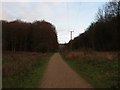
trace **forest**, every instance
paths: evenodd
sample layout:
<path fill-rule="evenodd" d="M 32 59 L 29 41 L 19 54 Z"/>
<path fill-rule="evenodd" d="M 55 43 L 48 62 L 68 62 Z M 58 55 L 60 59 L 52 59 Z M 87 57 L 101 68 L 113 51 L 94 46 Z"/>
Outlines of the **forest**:
<path fill-rule="evenodd" d="M 39 21 L 35 21 L 31 23 L 20 21 L 22 20 L 17 20 L 9 22 L 7 21 L 2 20 L 1 23 L 2 21 L 2 48 L 4 52 L 5 50 L 12 51 L 33 51 L 42 52 L 57 51 L 59 47 L 59 45 L 57 39 L 57 34 L 55 26 L 50 23 L 43 20 Z M 65 48 L 69 50 L 71 49 L 75 50 L 88 49 L 100 51 L 119 51 L 120 49 L 120 26 L 120 1 L 118 2 L 107 2 L 103 7 L 98 9 L 98 11 L 96 15 L 96 20 L 93 22 L 88 27 L 85 31 L 85 32 L 76 37 L 72 40 L 69 41 Z"/>
<path fill-rule="evenodd" d="M 89 49 L 101 51 L 119 51 L 120 49 L 120 1 L 118 2 L 107 2 L 103 7 L 98 9 L 98 12 L 96 16 L 96 21 L 91 23 L 91 24 L 85 31 L 85 32 L 76 37 L 68 43 L 67 48 L 70 49 L 72 44 L 72 49 L 74 50 Z"/>
<path fill-rule="evenodd" d="M 7 21 L 1 21 L 2 23 L 2 47 L 3 51 L 30 51 L 43 52 L 56 51 L 58 49 L 57 34 L 55 27 L 56 26 L 54 26 L 50 23 L 43 20 L 41 21 L 35 21 L 32 23 L 24 22 L 20 20 L 17 20 L 9 22 Z"/>

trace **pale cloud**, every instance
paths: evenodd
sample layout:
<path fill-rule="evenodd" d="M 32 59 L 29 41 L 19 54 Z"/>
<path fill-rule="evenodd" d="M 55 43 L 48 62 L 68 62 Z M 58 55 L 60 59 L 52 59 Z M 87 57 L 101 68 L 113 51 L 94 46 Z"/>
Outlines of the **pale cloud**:
<path fill-rule="evenodd" d="M 44 3 L 31 3 L 25 2 L 27 3 L 19 2 L 7 2 L 3 3 L 3 8 L 2 12 L 3 10 L 3 15 L 7 14 L 5 15 L 8 16 L 12 16 L 16 18 L 30 21 L 32 20 L 45 18 L 50 15 L 51 15 L 51 9 Z M 3 19 L 6 19 L 4 16 Z"/>
<path fill-rule="evenodd" d="M 2 19 L 2 3 L 0 1 L 0 19 Z"/>
<path fill-rule="evenodd" d="M 84 32 L 84 31 L 94 19 L 94 16 L 97 11 L 98 7 L 99 7 L 104 3 L 89 3 L 81 2 L 77 3 L 73 2 L 31 2 L 27 2 L 27 0 L 23 0 L 26 2 L 18 2 L 15 0 L 17 2 L 6 2 L 3 0 L 5 2 L 2 2 L 2 19 L 9 20 L 9 21 L 17 19 L 20 19 L 25 21 L 32 22 L 35 20 L 45 20 L 50 22 L 54 25 L 55 25 L 58 35 L 58 39 L 60 43 L 63 42 L 68 42 L 70 39 L 70 30 L 74 30 L 73 36 L 75 37 L 79 35 L 80 33 Z"/>
<path fill-rule="evenodd" d="M 7 12 L 2 10 L 1 19 L 11 21 L 11 19 L 14 20 L 15 18 L 10 15 L 9 16 Z"/>
<path fill-rule="evenodd" d="M 1 0 L 2 2 L 107 2 L 110 1 L 110 0 Z M 117 2 L 118 0 L 116 0 Z M 111 0 L 112 1 L 112 0 Z"/>

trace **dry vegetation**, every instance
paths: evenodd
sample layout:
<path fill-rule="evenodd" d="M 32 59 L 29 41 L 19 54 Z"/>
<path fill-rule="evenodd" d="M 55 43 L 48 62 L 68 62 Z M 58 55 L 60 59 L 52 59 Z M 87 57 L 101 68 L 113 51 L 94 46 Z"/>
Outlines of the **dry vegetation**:
<path fill-rule="evenodd" d="M 118 52 L 105 52 L 89 51 L 73 51 L 71 52 L 66 52 L 62 53 L 62 55 L 66 62 L 74 69 L 75 69 L 76 72 L 80 74 L 80 76 L 81 76 L 91 83 L 95 88 L 119 88 L 119 66 L 118 62 L 119 60 L 118 56 Z"/>
<path fill-rule="evenodd" d="M 44 65 L 46 65 L 46 64 L 48 60 L 49 59 L 45 59 L 48 57 L 48 54 L 37 53 L 33 52 L 3 52 L 2 65 L 3 83 L 3 88 L 9 87 L 9 88 L 13 87 L 11 88 L 18 87 L 34 87 L 34 85 L 35 84 L 38 82 L 37 79 L 38 77 L 39 81 L 42 76 L 42 74 L 44 70 Z M 32 86 L 30 81 L 27 81 L 30 80 L 33 82 L 34 82 L 33 86 Z M 35 77 L 37 78 L 32 78 Z M 41 69 L 38 69 L 39 68 Z M 33 80 L 34 79 L 36 80 Z"/>
<path fill-rule="evenodd" d="M 37 61 L 38 59 L 36 58 L 40 58 L 41 54 L 35 53 L 24 53 L 24 52 L 20 54 L 21 53 L 10 53 L 12 52 L 8 53 L 10 52 L 6 52 L 4 53 L 3 54 L 3 63 L 2 67 L 3 71 L 3 77 L 12 75 L 20 72 L 25 69 L 27 70 L 31 68 L 33 64 L 34 65 Z M 10 60 L 7 60 L 8 59 Z"/>
<path fill-rule="evenodd" d="M 91 51 L 73 51 L 69 52 L 65 52 L 66 57 L 69 58 L 74 58 L 87 57 L 92 58 L 90 57 L 97 58 L 95 57 L 100 58 L 106 58 L 110 60 L 114 60 L 112 59 L 117 58 L 118 53 L 116 52 L 105 52 Z"/>

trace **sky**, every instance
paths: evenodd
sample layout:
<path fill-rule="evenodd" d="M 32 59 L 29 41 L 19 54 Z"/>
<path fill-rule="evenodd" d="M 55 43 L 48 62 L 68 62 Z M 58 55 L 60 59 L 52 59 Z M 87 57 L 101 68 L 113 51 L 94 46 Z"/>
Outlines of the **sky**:
<path fill-rule="evenodd" d="M 70 31 L 74 31 L 73 34 L 73 38 L 77 36 L 81 33 L 82 33 L 88 28 L 91 23 L 95 21 L 96 18 L 95 18 L 99 7 L 100 8 L 109 0 L 89 0 L 89 3 L 88 0 L 20 0 L 22 1 L 16 0 L 2 0 L 2 2 L 0 6 L 0 19 L 4 20 L 11 21 L 18 19 L 22 20 L 23 21 L 32 22 L 36 20 L 44 20 L 49 22 L 53 24 L 56 28 L 57 33 L 58 37 L 58 42 L 61 43 L 68 43 L 70 39 Z"/>

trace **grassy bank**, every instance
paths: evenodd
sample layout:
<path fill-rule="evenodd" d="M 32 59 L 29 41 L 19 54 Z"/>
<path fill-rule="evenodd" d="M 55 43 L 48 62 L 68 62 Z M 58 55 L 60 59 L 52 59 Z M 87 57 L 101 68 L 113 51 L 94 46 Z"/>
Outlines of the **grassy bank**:
<path fill-rule="evenodd" d="M 67 54 L 62 54 L 62 56 L 64 59 L 70 66 L 72 68 L 81 76 L 94 86 L 96 88 L 118 88 L 118 82 L 119 78 L 118 73 L 118 60 L 119 59 L 115 58 L 111 60 L 107 58 L 100 57 L 90 56 L 91 57 L 87 56 L 82 56 L 70 58 L 67 57 Z"/>
<path fill-rule="evenodd" d="M 49 53 L 45 54 L 25 52 L 16 52 L 18 53 L 6 52 L 8 53 L 3 53 L 3 58 L 2 63 L 3 63 L 2 67 L 3 75 L 2 80 L 2 84 L 3 88 L 38 88 L 36 87 L 40 84 L 40 80 L 41 80 L 46 67 L 51 55 L 53 55 Z"/>

